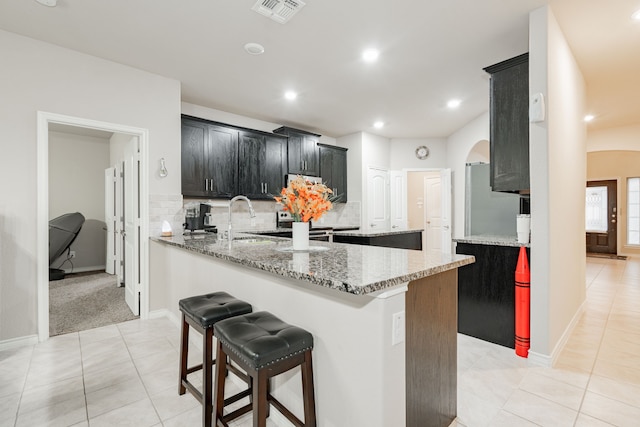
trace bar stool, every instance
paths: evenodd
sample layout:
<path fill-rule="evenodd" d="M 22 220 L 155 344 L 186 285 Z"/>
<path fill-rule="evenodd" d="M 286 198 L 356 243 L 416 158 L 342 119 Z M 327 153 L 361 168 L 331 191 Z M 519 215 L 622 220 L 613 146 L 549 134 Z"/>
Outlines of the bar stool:
<path fill-rule="evenodd" d="M 183 395 L 188 390 L 203 405 L 203 427 L 211 427 L 213 409 L 212 390 L 212 370 L 214 364 L 212 342 L 214 324 L 221 320 L 244 314 L 251 313 L 252 307 L 249 303 L 235 298 L 225 292 L 217 292 L 183 299 L 179 301 L 179 307 L 182 313 L 181 345 L 179 389 L 179 395 Z M 203 335 L 203 363 L 189 368 L 187 366 L 190 326 Z M 203 388 L 202 392 L 188 380 L 187 375 L 203 369 Z M 248 382 L 248 377 L 236 368 L 226 363 L 227 359 L 223 357 L 218 365 L 227 368 L 244 380 Z"/>
<path fill-rule="evenodd" d="M 265 427 L 270 403 L 296 426 L 316 426 L 316 422 L 312 362 L 313 335 L 298 327 L 287 324 L 268 312 L 257 312 L 222 320 L 214 325 L 214 334 L 218 340 L 216 356 L 219 360 L 227 357 L 245 371 L 250 378 L 248 391 L 252 392 L 252 402 L 224 416 L 224 408 L 227 404 L 224 398 L 225 373 L 224 364 L 218 364 L 215 377 L 215 425 L 227 426 L 227 422 L 253 410 L 253 427 Z M 304 414 L 305 422 L 301 421 L 274 397 L 270 394 L 269 385 L 270 378 L 290 370 L 297 366 L 301 366 Z"/>

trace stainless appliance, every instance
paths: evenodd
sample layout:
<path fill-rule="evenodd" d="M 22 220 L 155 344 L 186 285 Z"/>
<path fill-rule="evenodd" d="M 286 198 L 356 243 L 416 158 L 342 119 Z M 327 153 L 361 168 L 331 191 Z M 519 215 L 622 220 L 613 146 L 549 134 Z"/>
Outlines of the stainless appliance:
<path fill-rule="evenodd" d="M 310 220 L 309 223 L 309 239 L 319 241 L 333 241 L 333 228 L 331 227 L 314 226 Z M 276 222 L 278 229 L 285 228 L 292 228 L 293 220 L 290 212 L 286 211 L 276 211 Z M 279 231 L 270 235 L 277 235 L 280 237 L 292 237 L 292 232 L 288 231 Z"/>
<path fill-rule="evenodd" d="M 210 206 L 206 204 L 201 203 L 198 205 L 192 205 L 186 208 L 185 221 L 183 227 L 190 232 L 203 231 L 212 232 L 216 233 L 217 229 L 215 225 L 211 224 Z"/>
<path fill-rule="evenodd" d="M 288 174 L 286 177 L 286 181 L 287 185 L 293 180 L 297 178 L 298 176 L 302 176 L 305 180 L 310 182 L 313 183 L 322 183 L 322 177 L 292 174 Z"/>
<path fill-rule="evenodd" d="M 502 236 L 511 236 L 516 237 L 516 217 L 520 212 L 520 195 L 492 191 L 490 185 L 490 169 L 489 164 L 483 163 L 466 164 L 465 207 L 465 236 L 485 235 Z"/>

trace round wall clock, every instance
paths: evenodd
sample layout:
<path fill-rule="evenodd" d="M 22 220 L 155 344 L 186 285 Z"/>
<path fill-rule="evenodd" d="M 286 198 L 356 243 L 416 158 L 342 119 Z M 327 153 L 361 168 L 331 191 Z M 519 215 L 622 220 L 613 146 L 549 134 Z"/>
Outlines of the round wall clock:
<path fill-rule="evenodd" d="M 416 148 L 415 153 L 415 154 L 417 158 L 422 160 L 427 158 L 429 154 L 429 149 L 425 146 L 420 146 Z"/>

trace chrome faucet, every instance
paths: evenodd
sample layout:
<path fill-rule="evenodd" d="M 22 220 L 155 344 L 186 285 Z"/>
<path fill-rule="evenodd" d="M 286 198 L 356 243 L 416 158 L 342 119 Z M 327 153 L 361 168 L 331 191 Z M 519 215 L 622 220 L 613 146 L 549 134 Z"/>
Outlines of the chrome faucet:
<path fill-rule="evenodd" d="M 256 216 L 251 201 L 247 197 L 242 195 L 234 196 L 229 202 L 228 209 L 228 240 L 230 243 L 233 239 L 232 226 L 232 206 L 235 201 L 239 200 L 243 200 L 247 202 L 249 210 L 250 217 L 253 218 Z"/>

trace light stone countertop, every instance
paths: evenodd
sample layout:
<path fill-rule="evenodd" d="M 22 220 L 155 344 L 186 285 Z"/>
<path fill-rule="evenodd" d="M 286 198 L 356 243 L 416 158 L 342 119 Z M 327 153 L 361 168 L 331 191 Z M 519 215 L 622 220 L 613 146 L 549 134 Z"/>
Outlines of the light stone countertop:
<path fill-rule="evenodd" d="M 525 247 L 529 248 L 531 243 L 524 244 L 518 242 L 516 236 L 502 236 L 480 235 L 474 236 L 466 236 L 463 238 L 457 238 L 451 239 L 455 242 L 474 244 L 490 245 L 497 246 Z"/>
<path fill-rule="evenodd" d="M 408 282 L 474 263 L 476 259 L 472 256 L 371 246 L 311 241 L 310 246 L 311 250 L 307 252 L 292 252 L 291 247 L 291 239 L 239 233 L 230 246 L 228 240 L 219 240 L 216 234 L 202 233 L 190 236 L 176 235 L 172 237 L 152 237 L 151 240 L 250 267 L 262 270 L 286 277 L 307 281 L 313 284 L 357 295 L 365 295 L 403 285 Z"/>

